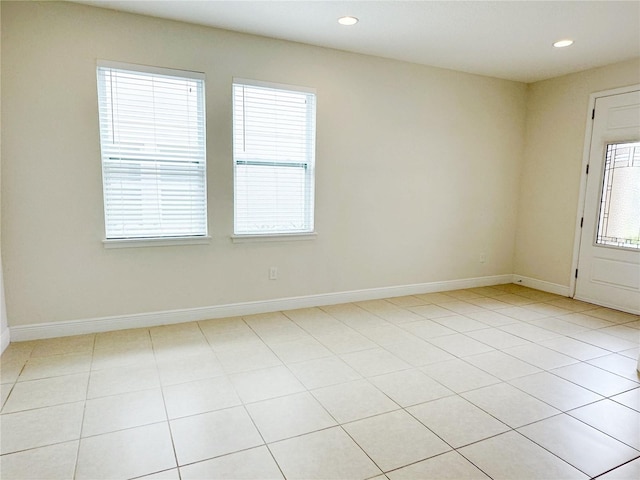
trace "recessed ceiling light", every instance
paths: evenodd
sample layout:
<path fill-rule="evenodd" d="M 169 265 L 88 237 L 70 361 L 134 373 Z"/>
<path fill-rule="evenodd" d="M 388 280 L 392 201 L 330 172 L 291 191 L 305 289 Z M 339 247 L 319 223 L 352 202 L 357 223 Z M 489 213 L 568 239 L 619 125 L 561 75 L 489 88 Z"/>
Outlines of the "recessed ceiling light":
<path fill-rule="evenodd" d="M 351 16 L 343 16 L 338 19 L 338 23 L 342 25 L 348 26 L 355 25 L 359 20 L 358 18 Z"/>
<path fill-rule="evenodd" d="M 553 46 L 557 48 L 561 48 L 571 46 L 574 42 L 573 40 L 567 39 L 562 39 L 564 40 L 560 40 L 553 43 Z"/>

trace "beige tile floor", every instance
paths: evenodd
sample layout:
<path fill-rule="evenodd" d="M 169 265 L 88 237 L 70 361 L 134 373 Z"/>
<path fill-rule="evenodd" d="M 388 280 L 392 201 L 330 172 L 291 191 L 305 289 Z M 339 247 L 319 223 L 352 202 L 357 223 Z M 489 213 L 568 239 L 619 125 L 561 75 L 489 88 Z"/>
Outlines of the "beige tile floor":
<path fill-rule="evenodd" d="M 478 479 L 640 479 L 640 378 L 635 370 L 639 351 L 640 317 L 513 285 L 505 285 L 200 322 L 11 344 L 1 357 L 0 470 L 1 479 L 115 479 L 119 478 L 192 479 L 418 479 L 425 478 Z"/>

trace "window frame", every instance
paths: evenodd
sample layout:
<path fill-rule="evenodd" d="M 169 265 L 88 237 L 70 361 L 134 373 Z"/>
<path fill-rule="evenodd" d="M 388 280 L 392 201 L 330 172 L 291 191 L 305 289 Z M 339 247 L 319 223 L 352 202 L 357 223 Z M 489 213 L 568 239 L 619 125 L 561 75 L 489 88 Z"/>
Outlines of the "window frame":
<path fill-rule="evenodd" d="M 317 98 L 316 89 L 310 87 L 233 77 L 231 90 L 232 96 L 232 152 L 233 186 L 233 233 L 230 238 L 236 243 L 312 240 L 318 236 L 315 230 L 315 175 Z M 313 99 L 312 107 L 306 109 L 307 121 L 312 124 L 311 134 L 305 137 L 307 158 L 304 162 L 292 162 L 289 166 L 275 160 L 248 160 L 236 158 L 236 87 L 252 87 L 279 90 L 296 94 L 304 94 L 311 95 Z M 238 165 L 247 165 L 250 161 L 268 166 L 292 168 L 298 165 L 305 169 L 304 215 L 309 228 L 305 230 L 268 230 L 256 232 L 239 232 L 237 226 L 237 169 Z"/>
<path fill-rule="evenodd" d="M 117 248 L 206 244 L 210 243 L 208 214 L 207 181 L 206 119 L 206 93 L 205 74 L 201 72 L 103 60 L 97 60 L 96 65 L 98 112 L 98 120 L 102 185 L 103 217 L 104 236 L 102 242 L 105 248 Z M 198 129 L 198 133 L 202 135 L 202 146 L 199 150 L 198 161 L 202 170 L 203 190 L 200 198 L 204 211 L 200 211 L 205 220 L 200 224 L 205 227 L 203 233 L 193 234 L 181 234 L 177 232 L 160 235 L 138 236 L 114 236 L 108 237 L 107 212 L 107 196 L 105 168 L 105 156 L 102 137 L 103 121 L 100 105 L 103 100 L 100 89 L 103 88 L 100 69 L 111 69 L 154 76 L 175 77 L 179 79 L 197 80 L 200 84 L 198 98 L 198 120 L 202 122 L 202 127 Z"/>

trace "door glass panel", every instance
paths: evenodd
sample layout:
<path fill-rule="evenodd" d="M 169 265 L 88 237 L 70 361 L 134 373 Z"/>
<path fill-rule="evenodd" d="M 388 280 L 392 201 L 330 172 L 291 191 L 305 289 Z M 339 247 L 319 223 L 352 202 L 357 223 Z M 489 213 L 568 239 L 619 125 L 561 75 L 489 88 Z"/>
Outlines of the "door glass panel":
<path fill-rule="evenodd" d="M 640 142 L 626 142 L 607 145 L 604 168 L 602 193 L 600 203 L 596 244 L 633 249 L 640 249 Z"/>

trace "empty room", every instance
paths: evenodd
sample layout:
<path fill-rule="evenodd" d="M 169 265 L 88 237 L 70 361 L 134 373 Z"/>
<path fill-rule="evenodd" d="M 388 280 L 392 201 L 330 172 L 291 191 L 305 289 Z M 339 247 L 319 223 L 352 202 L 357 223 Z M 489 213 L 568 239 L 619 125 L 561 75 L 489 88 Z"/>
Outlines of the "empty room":
<path fill-rule="evenodd" d="M 630 479 L 640 479 L 640 1 L 0 1 L 0 81 L 0 476 L 3 480 L 98 479 L 354 479 Z"/>

